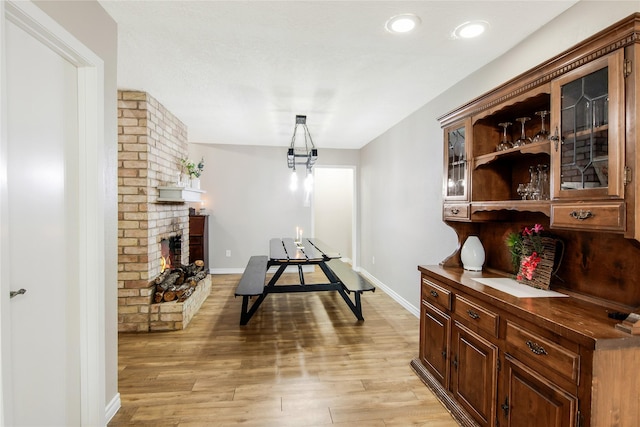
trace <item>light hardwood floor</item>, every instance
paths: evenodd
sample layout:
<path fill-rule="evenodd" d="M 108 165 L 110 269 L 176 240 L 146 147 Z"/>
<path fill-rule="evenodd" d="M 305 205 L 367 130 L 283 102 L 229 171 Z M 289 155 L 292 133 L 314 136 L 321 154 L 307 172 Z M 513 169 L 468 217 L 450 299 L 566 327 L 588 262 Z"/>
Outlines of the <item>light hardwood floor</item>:
<path fill-rule="evenodd" d="M 362 299 L 365 322 L 358 322 L 339 295 L 335 292 L 269 295 L 247 326 L 239 326 L 241 299 L 233 296 L 240 275 L 214 275 L 211 294 L 186 330 L 167 333 L 119 334 L 119 389 L 123 406 L 108 426 L 236 426 L 405 426 L 454 427 L 458 424 L 408 366 L 418 352 L 419 320 L 381 291 L 365 293 Z M 297 280 L 297 274 L 287 274 L 287 280 Z"/>

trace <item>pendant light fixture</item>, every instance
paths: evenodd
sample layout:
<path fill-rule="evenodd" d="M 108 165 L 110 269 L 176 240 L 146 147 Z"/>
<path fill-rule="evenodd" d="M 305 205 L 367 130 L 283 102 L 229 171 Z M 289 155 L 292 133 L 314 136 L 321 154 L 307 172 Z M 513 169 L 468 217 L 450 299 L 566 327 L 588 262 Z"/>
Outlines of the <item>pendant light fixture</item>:
<path fill-rule="evenodd" d="M 305 165 L 308 174 L 311 173 L 312 168 L 316 161 L 318 154 L 313 142 L 306 123 L 306 116 L 302 115 L 296 115 L 295 125 L 290 146 L 287 153 L 287 159 L 288 167 L 292 169 L 294 174 L 296 170 L 296 165 Z M 305 140 L 296 145 L 296 139 L 298 135 L 298 128 L 300 125 L 302 129 L 302 136 L 299 140 Z"/>

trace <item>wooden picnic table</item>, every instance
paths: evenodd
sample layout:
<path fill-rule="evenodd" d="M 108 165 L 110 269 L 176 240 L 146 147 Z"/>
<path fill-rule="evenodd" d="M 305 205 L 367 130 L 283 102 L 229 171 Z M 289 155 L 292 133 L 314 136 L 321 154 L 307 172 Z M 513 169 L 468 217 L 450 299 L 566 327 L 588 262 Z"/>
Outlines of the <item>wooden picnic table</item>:
<path fill-rule="evenodd" d="M 335 291 L 339 293 L 358 320 L 364 320 L 362 315 L 361 294 L 366 291 L 375 291 L 375 287 L 363 277 L 356 272 L 347 264 L 340 260 L 340 253 L 318 239 L 312 238 L 306 238 L 298 242 L 291 238 L 272 238 L 269 243 L 269 256 L 255 256 L 251 257 L 234 295 L 243 297 L 240 324 L 245 326 L 269 293 Z M 328 281 L 324 283 L 305 283 L 303 266 L 316 265 L 322 270 Z M 297 268 L 300 283 L 294 284 L 279 284 L 278 281 L 287 268 L 292 266 Z M 266 271 L 273 266 L 278 267 L 274 275 L 266 283 Z M 250 307 L 249 300 L 252 296 L 257 298 Z M 352 301 L 349 294 L 355 296 Z"/>

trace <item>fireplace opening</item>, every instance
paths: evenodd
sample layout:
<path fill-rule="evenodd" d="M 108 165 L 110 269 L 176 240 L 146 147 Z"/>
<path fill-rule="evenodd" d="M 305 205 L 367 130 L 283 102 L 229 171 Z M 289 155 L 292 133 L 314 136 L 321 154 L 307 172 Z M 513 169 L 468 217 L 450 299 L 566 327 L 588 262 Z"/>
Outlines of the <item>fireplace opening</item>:
<path fill-rule="evenodd" d="M 160 268 L 161 272 L 177 267 L 181 264 L 181 235 L 170 236 L 170 237 L 161 239 L 160 243 L 161 253 L 161 264 Z"/>

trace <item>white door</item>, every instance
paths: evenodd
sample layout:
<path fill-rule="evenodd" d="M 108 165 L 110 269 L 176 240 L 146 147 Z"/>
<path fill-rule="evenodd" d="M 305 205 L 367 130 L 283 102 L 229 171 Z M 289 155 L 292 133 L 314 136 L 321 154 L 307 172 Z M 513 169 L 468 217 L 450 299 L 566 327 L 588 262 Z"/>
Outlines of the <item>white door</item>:
<path fill-rule="evenodd" d="M 6 55 L 6 133 L 7 137 L 8 253 L 4 254 L 3 267 L 8 269 L 9 286 L 13 292 L 23 288 L 27 292 L 10 299 L 10 334 L 9 338 L 11 371 L 6 373 L 12 389 L 3 391 L 13 404 L 6 409 L 11 426 L 67 426 L 80 424 L 79 351 L 77 316 L 78 285 L 74 267 L 78 262 L 76 246 L 78 201 L 77 190 L 77 155 L 72 152 L 78 143 L 78 68 L 15 24 L 8 22 L 5 27 Z"/>

